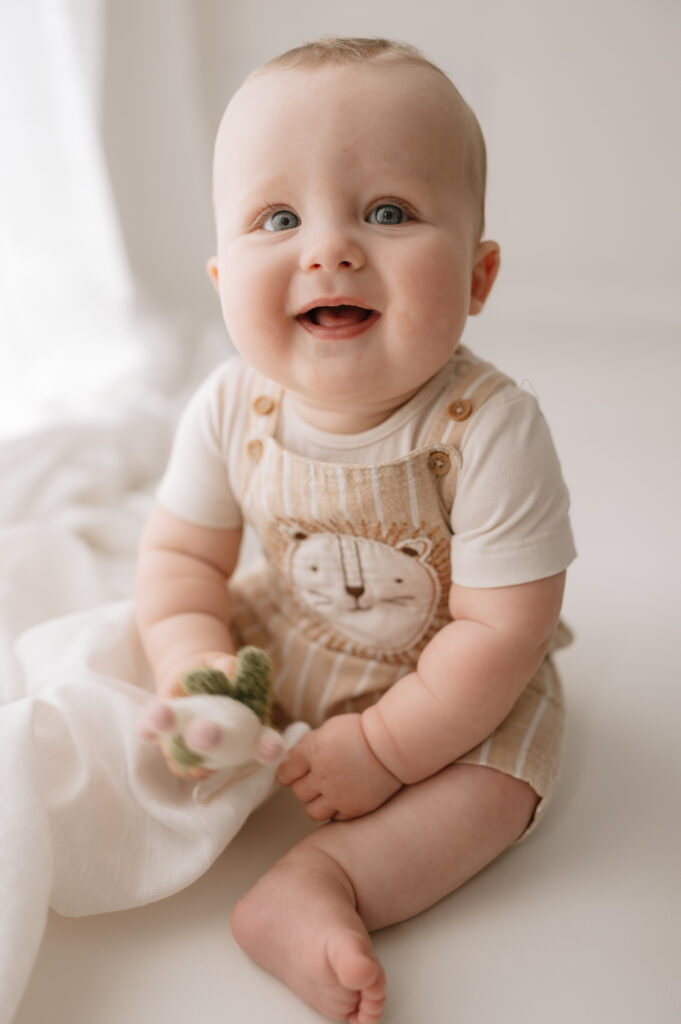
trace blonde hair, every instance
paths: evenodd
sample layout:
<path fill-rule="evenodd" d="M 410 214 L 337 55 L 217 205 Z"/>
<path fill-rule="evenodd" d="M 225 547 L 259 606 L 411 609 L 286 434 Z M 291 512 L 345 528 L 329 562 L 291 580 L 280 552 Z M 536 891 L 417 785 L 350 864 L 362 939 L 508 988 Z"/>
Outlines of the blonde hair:
<path fill-rule="evenodd" d="M 447 83 L 450 89 L 461 131 L 463 177 L 465 185 L 478 212 L 477 226 L 478 238 L 483 236 L 487 162 L 484 138 L 476 116 L 447 74 L 412 45 L 382 38 L 371 38 L 326 36 L 318 40 L 305 43 L 269 60 L 248 77 L 255 77 L 273 70 L 317 69 L 331 65 L 370 63 L 375 64 L 406 64 L 426 69 L 436 74 Z"/>

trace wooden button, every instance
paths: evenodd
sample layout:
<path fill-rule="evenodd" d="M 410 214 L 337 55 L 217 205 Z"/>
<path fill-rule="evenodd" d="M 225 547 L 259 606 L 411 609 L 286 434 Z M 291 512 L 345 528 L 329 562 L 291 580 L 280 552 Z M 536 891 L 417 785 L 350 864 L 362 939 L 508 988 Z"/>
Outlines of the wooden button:
<path fill-rule="evenodd" d="M 455 363 L 455 373 L 459 378 L 464 377 L 472 369 L 473 365 L 469 360 L 463 359 Z"/>
<path fill-rule="evenodd" d="M 253 409 L 260 415 L 266 415 L 272 412 L 275 406 L 274 401 L 269 396 L 261 395 L 254 400 L 253 405 Z"/>
<path fill-rule="evenodd" d="M 247 447 L 247 452 L 252 461 L 258 462 L 262 456 L 263 452 L 263 444 L 259 439 L 255 439 L 248 442 Z"/>
<path fill-rule="evenodd" d="M 465 420 L 471 415 L 472 409 L 471 402 L 466 399 L 459 399 L 451 404 L 448 408 L 448 413 L 451 418 L 456 421 L 461 421 Z"/>
<path fill-rule="evenodd" d="M 443 476 L 447 474 L 451 466 L 451 460 L 449 456 L 446 452 L 439 450 L 433 450 L 428 457 L 428 467 L 435 477 Z"/>

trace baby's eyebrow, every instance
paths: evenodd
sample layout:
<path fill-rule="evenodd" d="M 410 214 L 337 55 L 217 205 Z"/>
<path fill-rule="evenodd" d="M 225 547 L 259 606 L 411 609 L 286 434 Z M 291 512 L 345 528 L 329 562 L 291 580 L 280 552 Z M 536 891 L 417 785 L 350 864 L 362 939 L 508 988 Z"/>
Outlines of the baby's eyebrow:
<path fill-rule="evenodd" d="M 256 220 L 264 211 L 282 208 L 291 208 L 295 210 L 296 206 L 292 190 L 283 186 L 270 183 L 265 187 L 249 188 L 234 198 L 236 208 L 239 212 L 239 216 L 244 220 L 250 222 Z"/>
<path fill-rule="evenodd" d="M 281 194 L 289 191 L 296 185 L 289 175 L 269 172 L 260 176 L 251 176 L 243 193 L 245 197 L 249 197 L 262 198 L 263 195 L 270 195 Z"/>

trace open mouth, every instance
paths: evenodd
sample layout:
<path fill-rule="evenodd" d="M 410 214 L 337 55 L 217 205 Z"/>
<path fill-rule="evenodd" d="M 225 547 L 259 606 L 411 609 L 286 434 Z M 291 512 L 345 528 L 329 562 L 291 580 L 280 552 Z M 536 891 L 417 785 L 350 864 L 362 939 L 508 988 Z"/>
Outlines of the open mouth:
<path fill-rule="evenodd" d="M 347 305 L 340 305 L 336 306 L 320 306 L 314 307 L 300 316 L 299 320 L 309 320 L 313 325 L 329 328 L 359 324 L 367 320 L 371 315 L 373 311 L 362 307 Z"/>
<path fill-rule="evenodd" d="M 315 306 L 297 316 L 297 321 L 311 333 L 329 337 L 348 337 L 359 333 L 370 326 L 379 316 L 377 311 L 359 306 L 347 304 Z"/>

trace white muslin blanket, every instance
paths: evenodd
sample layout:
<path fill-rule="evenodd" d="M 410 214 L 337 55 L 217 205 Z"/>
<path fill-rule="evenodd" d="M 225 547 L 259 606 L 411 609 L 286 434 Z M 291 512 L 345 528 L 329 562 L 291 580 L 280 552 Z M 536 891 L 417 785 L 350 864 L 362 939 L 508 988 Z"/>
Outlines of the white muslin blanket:
<path fill-rule="evenodd" d="M 38 952 L 50 906 L 63 915 L 76 916 L 125 909 L 158 900 L 187 886 L 207 870 L 254 810 L 273 791 L 275 766 L 263 766 L 218 790 L 206 803 L 193 799 L 193 784 L 171 776 L 156 745 L 140 740 L 136 727 L 143 705 L 152 698 L 152 682 L 135 628 L 130 593 L 135 546 L 149 503 L 150 483 L 162 460 L 149 457 L 148 473 L 140 473 L 139 450 L 153 454 L 153 430 L 130 421 L 125 429 L 59 431 L 0 446 L 0 783 L 0 1024 L 8 1024 L 15 1015 Z M 284 738 L 289 747 L 307 726 L 291 726 Z"/>
<path fill-rule="evenodd" d="M 141 709 L 152 693 L 134 626 L 131 603 L 122 601 L 37 626 L 22 635 L 16 652 L 32 694 L 0 709 L 0 776 L 3 795 L 0 834 L 0 989 L 4 997 L 0 1018 L 10 1003 L 14 1014 L 42 940 L 49 905 L 68 917 L 125 909 L 158 900 L 185 887 L 204 873 L 242 826 L 249 815 L 272 792 L 276 767 L 259 765 L 252 773 L 227 784 L 205 802 L 194 800 L 192 783 L 175 778 L 166 768 L 158 748 L 137 738 L 137 723 Z M 291 726 L 284 735 L 287 747 L 297 740 L 306 726 Z"/>

